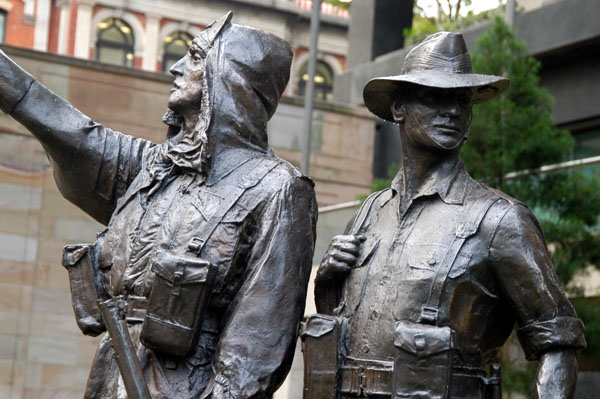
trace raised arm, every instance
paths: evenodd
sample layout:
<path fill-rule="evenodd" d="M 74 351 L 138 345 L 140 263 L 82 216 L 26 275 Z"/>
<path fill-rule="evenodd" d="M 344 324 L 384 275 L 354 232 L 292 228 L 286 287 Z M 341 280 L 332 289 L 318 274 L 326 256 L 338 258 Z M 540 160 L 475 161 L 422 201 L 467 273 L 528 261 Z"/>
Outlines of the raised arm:
<path fill-rule="evenodd" d="M 307 285 L 310 274 L 315 237 L 316 205 L 312 184 L 305 178 L 291 178 L 269 202 L 260 219 L 256 239 L 250 254 L 244 274 L 244 282 L 227 312 L 227 320 L 213 360 L 214 385 L 208 387 L 204 397 L 215 399 L 235 398 L 244 399 L 269 398 L 283 381 L 291 366 L 297 338 L 299 322 L 303 318 Z"/>
<path fill-rule="evenodd" d="M 490 251 L 496 277 L 516 315 L 520 326 L 518 335 L 528 360 L 540 360 L 533 398 L 572 398 L 575 390 L 577 370 L 576 350 L 586 347 L 583 335 L 583 323 L 578 319 L 561 286 L 554 271 L 542 232 L 537 221 L 528 209 L 520 204 L 509 208 L 501 220 L 491 242 Z"/>
<path fill-rule="evenodd" d="M 0 108 L 26 127 L 41 143 L 50 158 L 57 184 L 63 196 L 102 223 L 107 223 L 119 197 L 124 194 L 127 187 L 140 170 L 145 153 L 153 145 L 146 140 L 134 138 L 108 129 L 94 122 L 75 108 L 69 103 L 49 90 L 0 51 Z"/>

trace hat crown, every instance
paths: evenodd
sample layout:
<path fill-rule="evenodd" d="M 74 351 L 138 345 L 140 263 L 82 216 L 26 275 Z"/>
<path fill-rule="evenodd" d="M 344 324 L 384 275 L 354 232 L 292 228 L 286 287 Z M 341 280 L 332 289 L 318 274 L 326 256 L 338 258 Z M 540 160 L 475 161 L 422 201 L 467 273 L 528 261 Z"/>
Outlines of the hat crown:
<path fill-rule="evenodd" d="M 439 32 L 427 37 L 423 42 L 412 49 L 405 58 L 402 70 L 402 74 L 417 73 L 427 71 L 436 71 L 448 73 L 452 73 L 467 74 L 472 73 L 472 66 L 470 56 L 467 50 L 466 44 L 461 33 L 445 32 Z"/>

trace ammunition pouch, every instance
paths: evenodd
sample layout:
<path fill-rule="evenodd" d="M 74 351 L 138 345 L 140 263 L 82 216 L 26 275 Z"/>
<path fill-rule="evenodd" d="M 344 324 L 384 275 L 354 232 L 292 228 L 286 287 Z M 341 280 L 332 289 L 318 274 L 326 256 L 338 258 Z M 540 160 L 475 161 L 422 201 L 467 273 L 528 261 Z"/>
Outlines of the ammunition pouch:
<path fill-rule="evenodd" d="M 339 387 L 339 375 L 341 356 L 340 339 L 342 335 L 343 322 L 342 318 L 319 314 L 315 314 L 307 317 L 301 326 L 302 349 L 304 357 L 304 387 L 303 398 L 310 399 L 336 399 Z"/>
<path fill-rule="evenodd" d="M 151 270 L 155 273 L 155 279 L 148 300 L 148 304 L 140 337 L 141 342 L 147 347 L 155 351 L 175 356 L 185 356 L 193 350 L 199 337 L 203 315 L 207 305 L 216 274 L 216 267 L 207 261 L 196 257 L 184 255 L 176 255 L 162 250 L 157 252 L 156 258 Z"/>
<path fill-rule="evenodd" d="M 92 244 L 77 244 L 65 246 L 63 250 L 62 264 L 68 271 L 72 303 L 76 319 L 77 324 L 83 334 L 91 336 L 97 336 L 106 330 L 100 311 L 97 304 L 98 299 L 102 299 L 104 295 L 101 288 L 100 276 L 95 265 L 94 253 Z"/>
<path fill-rule="evenodd" d="M 404 321 L 396 322 L 394 344 L 397 350 L 394 361 L 393 398 L 412 398 L 447 399 L 450 391 L 451 374 L 454 345 L 454 331 L 449 327 L 441 327 Z"/>

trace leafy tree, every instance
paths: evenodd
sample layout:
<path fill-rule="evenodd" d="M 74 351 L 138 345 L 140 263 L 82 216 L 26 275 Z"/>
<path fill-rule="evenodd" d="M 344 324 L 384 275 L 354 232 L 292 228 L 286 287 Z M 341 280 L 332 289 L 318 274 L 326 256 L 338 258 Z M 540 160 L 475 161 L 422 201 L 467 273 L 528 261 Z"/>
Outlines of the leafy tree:
<path fill-rule="evenodd" d="M 324 3 L 329 3 L 338 8 L 348 10 L 350 7 L 350 2 L 346 1 L 336 0 L 323 0 Z"/>
<path fill-rule="evenodd" d="M 437 16 L 433 17 L 427 17 L 421 1 L 417 0 L 414 4 L 413 17 L 413 23 L 411 27 L 403 31 L 406 45 L 413 45 L 419 43 L 427 36 L 441 30 L 450 31 L 456 31 L 463 30 L 477 23 L 488 20 L 495 14 L 502 12 L 502 8 L 486 11 L 476 14 L 470 11 L 465 14 L 460 12 L 472 4 L 472 0 L 436 0 L 437 12 Z M 500 6 L 500 0 L 498 0 L 498 6 Z"/>

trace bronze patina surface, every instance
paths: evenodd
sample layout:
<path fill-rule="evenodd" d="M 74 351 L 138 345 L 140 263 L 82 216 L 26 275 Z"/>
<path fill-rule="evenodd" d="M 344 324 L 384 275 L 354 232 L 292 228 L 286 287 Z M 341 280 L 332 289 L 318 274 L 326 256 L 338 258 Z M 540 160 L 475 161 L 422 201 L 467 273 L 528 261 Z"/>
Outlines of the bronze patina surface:
<path fill-rule="evenodd" d="M 62 262 L 68 268 L 77 320 L 83 332 L 94 336 L 109 328 L 112 337 L 103 336 L 91 370 L 85 398 L 134 398 L 149 395 L 153 398 L 269 398 L 289 372 L 297 336 L 297 327 L 303 313 L 315 237 L 316 205 L 312 182 L 274 154 L 268 146 L 266 126 L 288 81 L 292 54 L 289 44 L 274 35 L 232 23 L 230 14 L 215 22 L 194 39 L 187 55 L 170 69 L 175 78 L 164 120 L 169 127 L 168 140 L 160 144 L 122 134 L 96 123 L 36 81 L 1 52 L 0 57 L 0 107 L 27 128 L 41 142 L 52 163 L 56 182 L 64 196 L 107 227 L 93 244 L 68 246 Z M 105 324 L 95 300 L 102 300 L 104 317 L 112 318 Z"/>
<path fill-rule="evenodd" d="M 465 43 L 461 34 L 441 32 L 429 37 L 406 56 L 401 75 L 374 79 L 364 89 L 365 104 L 376 115 L 398 124 L 401 133 L 403 167 L 388 189 L 372 194 L 365 202 L 343 235 L 334 238 L 319 268 L 315 291 L 318 315 L 308 318 L 302 332 L 305 348 L 305 398 L 420 398 L 501 399 L 500 368 L 493 364 L 498 349 L 504 344 L 516 323 L 521 344 L 529 360 L 540 360 L 533 398 L 573 398 L 577 369 L 576 351 L 584 347 L 583 328 L 556 277 L 540 225 L 526 205 L 471 178 L 465 170 L 459 155 L 466 138 L 472 114 L 472 105 L 492 98 L 508 87 L 509 81 L 503 77 L 473 74 Z M 489 375 L 483 368 L 491 364 Z"/>

